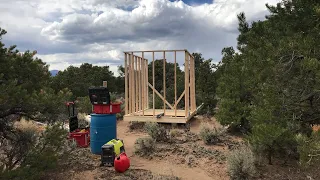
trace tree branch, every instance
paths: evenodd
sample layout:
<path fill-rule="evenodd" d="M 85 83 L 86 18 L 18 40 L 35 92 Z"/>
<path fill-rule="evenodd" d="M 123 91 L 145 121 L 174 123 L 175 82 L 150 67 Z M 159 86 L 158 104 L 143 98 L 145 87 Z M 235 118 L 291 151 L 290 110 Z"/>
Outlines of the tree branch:
<path fill-rule="evenodd" d="M 24 112 L 21 107 L 14 107 L 12 108 L 11 108 L 5 111 L 0 112 L 0 118 L 4 118 L 11 115 L 15 114 L 22 113 Z"/>

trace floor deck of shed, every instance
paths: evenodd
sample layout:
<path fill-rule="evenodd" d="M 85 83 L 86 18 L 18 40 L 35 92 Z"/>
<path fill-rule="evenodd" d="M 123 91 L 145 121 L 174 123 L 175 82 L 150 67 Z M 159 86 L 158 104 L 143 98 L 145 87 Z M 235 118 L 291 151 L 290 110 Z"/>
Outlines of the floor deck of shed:
<path fill-rule="evenodd" d="M 155 109 L 155 117 L 153 117 L 153 109 L 147 109 L 143 111 L 145 112 L 140 111 L 132 113 L 132 114 L 125 115 L 123 119 L 125 121 L 147 122 L 169 123 L 187 123 L 194 115 L 194 113 L 190 114 L 189 116 L 185 117 L 185 110 L 176 110 L 176 117 L 175 114 L 175 110 L 169 109 L 163 110 L 165 109 Z M 156 116 L 163 113 L 164 113 L 164 115 L 158 118 Z"/>

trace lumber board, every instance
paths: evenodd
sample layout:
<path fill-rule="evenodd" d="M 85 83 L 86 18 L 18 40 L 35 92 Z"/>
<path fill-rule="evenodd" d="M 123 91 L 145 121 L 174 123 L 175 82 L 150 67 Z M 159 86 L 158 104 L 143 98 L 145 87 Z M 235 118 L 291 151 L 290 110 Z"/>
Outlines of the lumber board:
<path fill-rule="evenodd" d="M 153 86 L 149 83 L 148 82 L 149 87 L 154 90 L 154 91 L 164 102 L 166 104 L 172 109 L 174 109 L 170 103 L 168 102 L 167 101 Z"/>
<path fill-rule="evenodd" d="M 152 64 L 153 62 L 152 67 L 152 75 L 153 87 L 155 87 L 155 54 L 153 51 Z M 151 88 L 153 89 L 153 116 L 155 116 L 155 88 Z"/>
<path fill-rule="evenodd" d="M 138 116 L 126 115 L 123 117 L 123 121 L 127 121 L 132 122 L 130 121 L 143 122 L 149 122 L 166 123 L 185 123 L 187 122 L 187 118 L 181 117 L 173 117 L 163 116 L 159 118 L 146 116 Z"/>
<path fill-rule="evenodd" d="M 166 70 L 165 72 L 166 66 L 166 55 L 164 50 L 163 55 L 163 98 L 164 96 L 163 103 L 163 108 L 165 113 L 166 105 L 166 101 L 165 103 L 166 99 Z"/>
<path fill-rule="evenodd" d="M 185 49 L 180 49 L 176 50 L 148 50 L 134 51 L 124 51 L 124 53 L 134 53 L 149 52 L 176 52 L 174 51 L 179 52 L 185 52 L 185 51 L 189 52 Z"/>
<path fill-rule="evenodd" d="M 177 116 L 177 77 L 176 73 L 177 75 L 176 69 L 177 69 L 176 54 L 178 52 L 174 51 L 174 92 L 175 90 L 174 95 L 174 103 L 175 117 Z"/>
<path fill-rule="evenodd" d="M 128 74 L 127 76 L 128 72 L 127 59 L 127 54 L 124 54 L 125 58 L 125 114 L 128 114 L 129 109 L 128 102 L 129 104 L 128 95 Z"/>

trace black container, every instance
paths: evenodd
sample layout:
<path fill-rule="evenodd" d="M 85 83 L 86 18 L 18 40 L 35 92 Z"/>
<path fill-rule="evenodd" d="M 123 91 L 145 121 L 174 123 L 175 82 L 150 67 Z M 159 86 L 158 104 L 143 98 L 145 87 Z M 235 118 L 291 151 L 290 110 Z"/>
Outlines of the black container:
<path fill-rule="evenodd" d="M 73 132 L 74 130 L 78 129 L 78 119 L 76 114 L 75 113 L 75 104 L 73 102 L 69 102 L 67 105 L 69 116 L 69 132 Z M 72 109 L 70 109 L 70 105 L 72 105 Z"/>
<path fill-rule="evenodd" d="M 78 120 L 77 116 L 72 116 L 74 117 L 69 117 L 69 131 L 72 132 L 76 130 L 77 128 L 78 130 Z"/>
<path fill-rule="evenodd" d="M 101 155 L 101 162 L 100 166 L 108 165 L 109 166 L 114 166 L 114 160 L 116 156 L 115 149 L 114 150 L 114 145 L 112 144 L 106 144 L 108 143 L 104 144 L 101 148 L 102 148 Z M 120 148 L 120 153 L 125 152 L 125 150 L 123 140 L 121 140 L 122 144 L 123 144 Z"/>
<path fill-rule="evenodd" d="M 110 144 L 104 144 L 102 147 L 101 158 L 101 162 L 100 166 L 108 165 L 109 166 L 114 166 L 115 153 L 114 150 L 114 145 Z"/>
<path fill-rule="evenodd" d="M 106 105 L 110 104 L 110 93 L 107 87 L 92 87 L 90 88 L 89 89 L 89 96 L 91 103 L 91 104 L 95 105 L 99 104 L 102 105 L 102 104 Z"/>

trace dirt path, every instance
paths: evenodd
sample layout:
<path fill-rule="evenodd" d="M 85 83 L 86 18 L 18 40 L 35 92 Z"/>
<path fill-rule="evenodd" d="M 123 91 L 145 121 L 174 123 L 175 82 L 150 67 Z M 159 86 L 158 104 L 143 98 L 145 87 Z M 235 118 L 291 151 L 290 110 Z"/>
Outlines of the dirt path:
<path fill-rule="evenodd" d="M 140 157 L 135 156 L 133 152 L 134 148 L 134 143 L 136 139 L 140 137 L 147 136 L 146 134 L 134 132 L 128 132 L 128 123 L 121 121 L 118 124 L 118 130 L 117 128 L 119 138 L 124 140 L 126 152 L 130 158 L 131 164 L 131 168 L 149 170 L 154 173 L 158 174 L 167 175 L 173 175 L 181 178 L 184 180 L 192 180 L 197 179 L 210 180 L 214 178 L 209 176 L 207 172 L 199 168 L 190 168 L 185 165 L 181 164 L 175 164 L 166 160 L 150 160 L 144 159 Z"/>

